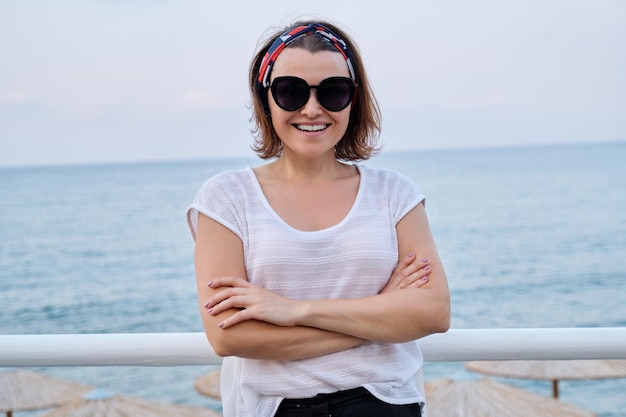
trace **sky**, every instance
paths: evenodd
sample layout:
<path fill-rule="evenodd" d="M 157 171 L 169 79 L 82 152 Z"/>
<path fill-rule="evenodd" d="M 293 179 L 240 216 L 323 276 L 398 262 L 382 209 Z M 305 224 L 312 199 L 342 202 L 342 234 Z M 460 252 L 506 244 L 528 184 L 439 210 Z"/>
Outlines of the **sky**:
<path fill-rule="evenodd" d="M 626 0 L 425 1 L 369 0 L 247 0 L 231 1 L 195 0 L 0 0 L 0 166 L 17 166 L 253 157 L 247 77 L 248 66 L 263 35 L 300 17 L 320 17 L 341 25 L 357 42 L 383 115 L 382 149 L 392 151 L 626 141 Z"/>

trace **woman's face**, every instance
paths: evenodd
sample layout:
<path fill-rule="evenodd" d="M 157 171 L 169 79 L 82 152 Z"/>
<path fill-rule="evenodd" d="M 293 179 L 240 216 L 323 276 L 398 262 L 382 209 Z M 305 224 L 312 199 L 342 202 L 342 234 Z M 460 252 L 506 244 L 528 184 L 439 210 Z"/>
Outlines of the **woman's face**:
<path fill-rule="evenodd" d="M 280 108 L 273 99 L 272 94 L 268 91 L 268 97 L 272 123 L 276 133 L 283 144 L 283 151 L 285 155 L 292 153 L 297 157 L 312 158 L 324 155 L 331 155 L 334 159 L 334 148 L 346 132 L 349 121 L 351 104 L 341 111 L 335 112 L 330 111 L 321 106 L 317 99 L 316 89 L 311 89 L 309 99 L 303 107 L 293 111 L 287 111 Z M 272 69 L 272 82 L 276 77 L 291 76 L 301 78 L 311 86 L 317 86 L 322 81 L 330 77 L 350 77 L 346 62 L 340 53 L 331 51 L 320 51 L 312 53 L 304 49 L 298 48 L 285 48 L 278 57 Z"/>

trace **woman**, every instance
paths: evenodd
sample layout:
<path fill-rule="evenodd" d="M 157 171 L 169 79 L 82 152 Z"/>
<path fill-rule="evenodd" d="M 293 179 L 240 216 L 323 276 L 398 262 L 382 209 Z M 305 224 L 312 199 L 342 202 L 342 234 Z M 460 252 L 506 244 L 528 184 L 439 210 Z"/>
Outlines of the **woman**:
<path fill-rule="evenodd" d="M 414 380 L 422 365 L 422 357 L 415 340 L 430 334 L 447 331 L 450 319 L 449 289 L 424 210 L 424 195 L 405 177 L 392 171 L 371 169 L 359 163 L 375 153 L 380 124 L 379 111 L 370 88 L 357 47 L 345 32 L 328 22 L 300 22 L 271 36 L 254 58 L 249 72 L 257 137 L 254 149 L 260 157 L 271 161 L 257 167 L 221 173 L 205 182 L 188 212 L 188 219 L 195 241 L 195 268 L 204 329 L 216 354 L 226 357 L 223 372 L 231 380 L 222 386 L 224 415 L 242 417 L 299 416 L 419 416 L 425 398 Z"/>

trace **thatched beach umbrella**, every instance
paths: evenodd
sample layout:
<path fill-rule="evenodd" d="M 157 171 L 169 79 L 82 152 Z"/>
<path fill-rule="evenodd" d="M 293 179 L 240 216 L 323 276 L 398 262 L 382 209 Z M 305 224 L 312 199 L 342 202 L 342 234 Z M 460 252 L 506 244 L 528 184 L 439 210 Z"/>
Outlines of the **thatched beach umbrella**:
<path fill-rule="evenodd" d="M 95 390 L 79 401 L 71 403 L 42 414 L 40 417 L 220 417 L 219 413 L 205 408 L 186 405 L 180 405 L 160 402 L 120 395 L 114 395 L 104 390 Z"/>
<path fill-rule="evenodd" d="M 221 372 L 221 368 L 218 368 L 197 379 L 194 386 L 195 386 L 196 391 L 203 395 L 219 400 L 221 399 L 221 389 L 220 384 Z"/>
<path fill-rule="evenodd" d="M 553 417 L 595 417 L 594 413 L 549 397 L 544 396 L 485 378 L 474 380 L 452 380 L 445 377 L 426 384 L 426 409 L 429 417 L 526 417 L 530 416 Z"/>
<path fill-rule="evenodd" d="M 41 373 L 20 369 L 18 370 L 8 370 L 0 371 L 0 412 L 5 412 L 7 417 L 11 417 L 13 411 L 29 411 L 58 406 L 81 397 L 94 389 L 93 387 L 52 377 Z"/>
<path fill-rule="evenodd" d="M 465 363 L 466 369 L 483 374 L 503 377 L 552 381 L 553 397 L 558 399 L 559 393 L 558 384 L 559 380 L 577 380 L 617 378 L 626 377 L 626 360 L 536 360 L 532 361 L 474 361 Z"/>

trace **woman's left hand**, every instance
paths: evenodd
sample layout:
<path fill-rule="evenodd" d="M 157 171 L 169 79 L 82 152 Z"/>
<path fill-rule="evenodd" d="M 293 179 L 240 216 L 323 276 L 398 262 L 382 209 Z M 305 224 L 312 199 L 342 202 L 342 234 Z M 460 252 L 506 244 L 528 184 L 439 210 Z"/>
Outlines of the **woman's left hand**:
<path fill-rule="evenodd" d="M 417 262 L 415 253 L 411 253 L 402 258 L 394 270 L 386 285 L 380 293 L 385 293 L 393 291 L 400 290 L 407 288 L 420 288 L 428 282 L 428 278 L 431 271 L 429 260 L 424 258 Z"/>
<path fill-rule="evenodd" d="M 214 289 L 223 288 L 209 299 L 204 305 L 209 314 L 215 315 L 232 308 L 241 310 L 222 322 L 218 326 L 225 329 L 246 320 L 258 320 L 281 326 L 292 326 L 296 324 L 295 319 L 297 310 L 301 303 L 296 300 L 281 296 L 265 288 L 252 284 L 245 279 L 233 277 L 220 277 L 210 282 L 208 286 Z"/>

